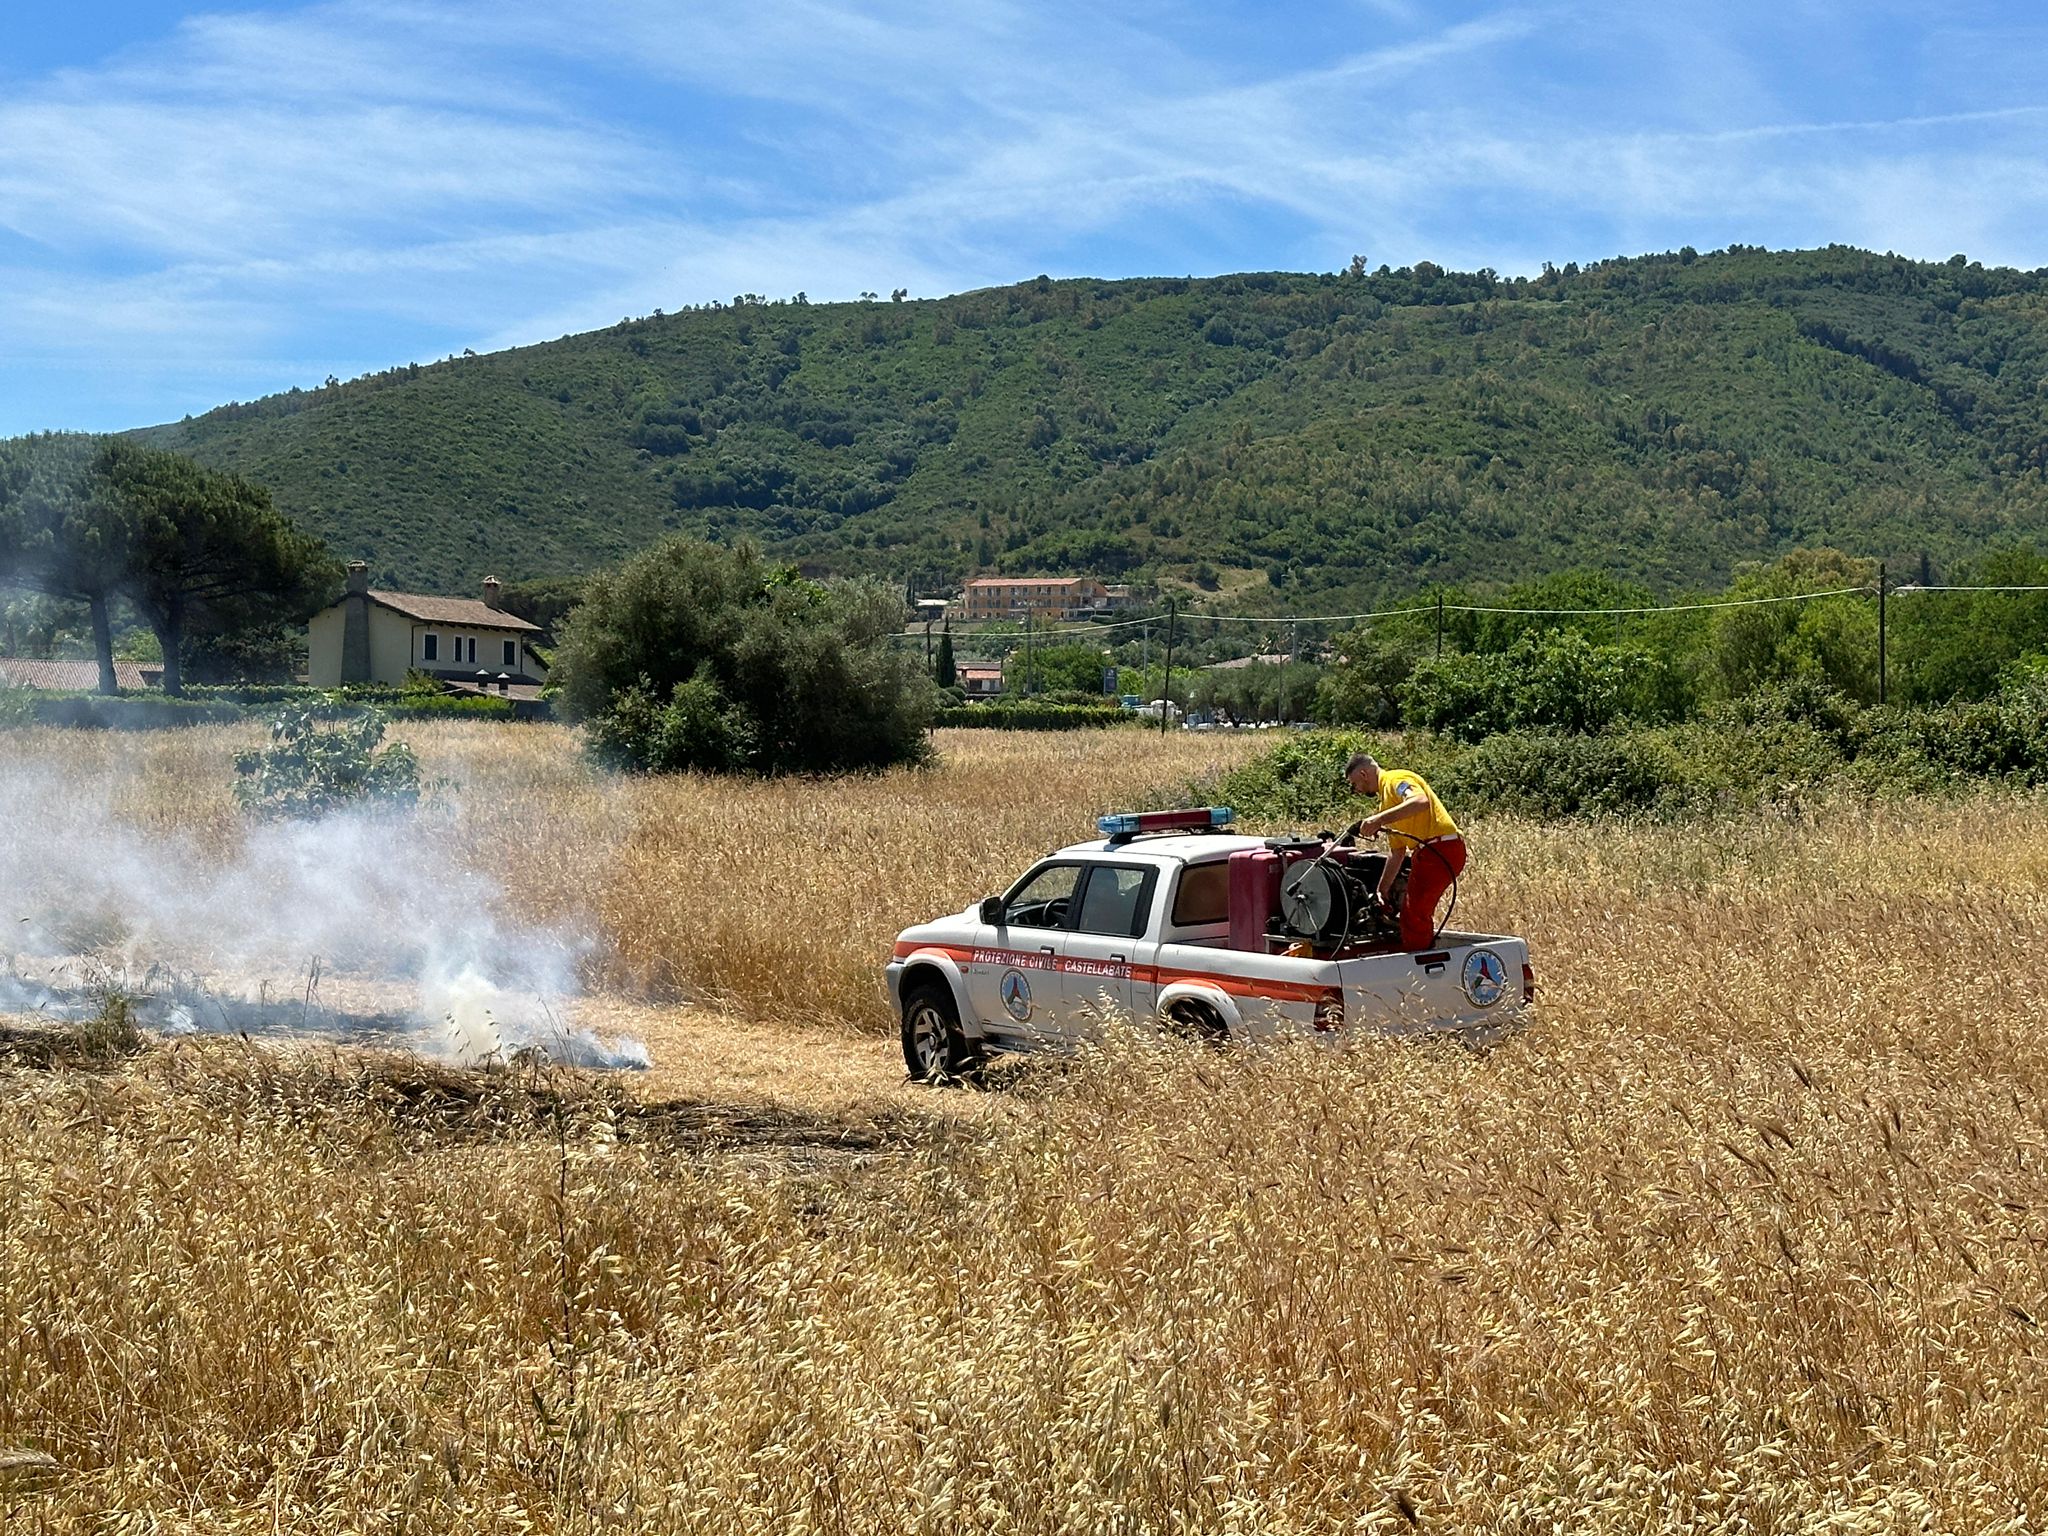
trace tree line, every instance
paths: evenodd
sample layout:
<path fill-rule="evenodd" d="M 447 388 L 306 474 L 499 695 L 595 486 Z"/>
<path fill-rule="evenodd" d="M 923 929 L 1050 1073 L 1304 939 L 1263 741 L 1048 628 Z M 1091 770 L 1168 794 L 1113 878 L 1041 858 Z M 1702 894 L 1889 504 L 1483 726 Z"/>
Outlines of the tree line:
<path fill-rule="evenodd" d="M 1742 568 L 1727 586 L 1666 596 L 1599 570 L 1565 570 L 1507 585 L 1440 585 L 1369 621 L 1241 621 L 1184 609 L 1173 622 L 1178 655 L 1170 680 L 1163 669 L 1166 616 L 1102 633 L 1045 631 L 1028 651 L 1017 625 L 995 624 L 941 640 L 947 661 L 956 649 L 1003 663 L 1006 694 L 1069 704 L 1102 697 L 1105 668 L 1115 668 L 1116 692 L 1154 699 L 1166 691 L 1182 707 L 1240 721 L 1310 720 L 1327 725 L 1438 730 L 1472 741 L 1509 729 L 1597 732 L 1622 723 L 1655 724 L 1691 719 L 1782 685 L 1818 688 L 1848 703 L 1930 707 L 1988 700 L 2018 676 L 2048 672 L 2048 555 L 2013 544 L 1943 568 L 1924 558 L 1902 571 L 1831 549 L 1808 549 Z M 1252 651 L 1271 661 L 1225 668 L 1214 665 Z M 1882 579 L 1888 593 L 1882 636 L 1877 590 Z"/>
<path fill-rule="evenodd" d="M 118 438 L 49 433 L 0 443 L 0 586 L 85 606 L 101 693 L 117 692 L 113 638 L 115 606 L 124 601 L 153 635 L 161 652 L 165 693 L 181 693 L 189 660 L 205 655 L 235 670 L 253 649 L 290 647 L 289 633 L 329 601 L 339 582 L 339 567 L 319 540 L 299 530 L 276 509 L 267 490 L 233 474 L 208 470 L 187 457 Z"/>

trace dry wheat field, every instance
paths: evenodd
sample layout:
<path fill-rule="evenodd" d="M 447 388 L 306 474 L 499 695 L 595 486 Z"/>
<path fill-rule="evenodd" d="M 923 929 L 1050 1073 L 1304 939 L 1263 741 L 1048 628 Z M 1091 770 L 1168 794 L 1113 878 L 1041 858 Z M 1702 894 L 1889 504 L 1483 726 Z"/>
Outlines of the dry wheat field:
<path fill-rule="evenodd" d="M 1214 737 L 962 735 L 933 770 L 838 783 L 601 782 L 564 732 L 468 724 L 406 729 L 457 810 L 424 829 L 447 859 L 494 870 L 521 911 L 587 930 L 588 1007 L 646 1035 L 656 1063 L 646 1075 L 576 1073 L 533 1061 L 482 1071 L 384 1053 L 207 1039 L 130 1046 L 14 1025 L 0 1042 L 0 1531 L 786 1532 L 2029 1531 L 2048 1525 L 2048 1051 L 2043 1048 L 2048 804 L 1997 793 L 1667 827 L 1547 827 L 1477 820 L 1462 915 L 1530 936 L 1542 994 L 1535 1023 L 1488 1051 L 1378 1042 L 1226 1053 L 1118 1037 L 1081 1062 L 1017 1072 L 983 1094 L 902 1085 L 876 969 L 899 925 L 977 897 L 1093 816 L 1250 750 Z M 24 733 L 4 746 L 96 788 L 127 825 L 187 838 L 202 864 L 244 836 L 225 788 L 236 731 L 141 738 Z"/>

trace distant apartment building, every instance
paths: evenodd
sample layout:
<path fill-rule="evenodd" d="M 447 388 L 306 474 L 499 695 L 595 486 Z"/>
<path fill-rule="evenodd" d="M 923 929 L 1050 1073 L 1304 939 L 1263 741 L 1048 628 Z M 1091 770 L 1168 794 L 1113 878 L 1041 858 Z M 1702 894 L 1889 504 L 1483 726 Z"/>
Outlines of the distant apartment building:
<path fill-rule="evenodd" d="M 1047 621 L 1074 621 L 1129 606 L 1131 599 L 1130 587 L 1108 585 L 1087 577 L 1029 577 L 1025 578 L 978 578 L 967 582 L 956 615 L 968 623 L 1032 616 Z"/>

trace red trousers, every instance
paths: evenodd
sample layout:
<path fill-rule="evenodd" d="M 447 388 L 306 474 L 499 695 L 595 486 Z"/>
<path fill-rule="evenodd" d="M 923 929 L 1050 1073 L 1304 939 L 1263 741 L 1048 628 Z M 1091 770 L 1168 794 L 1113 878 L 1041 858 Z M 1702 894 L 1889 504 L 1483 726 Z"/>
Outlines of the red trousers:
<path fill-rule="evenodd" d="M 1461 837 L 1451 836 L 1414 846 L 1409 859 L 1406 892 L 1397 918 L 1403 947 L 1412 952 L 1429 949 L 1436 932 L 1436 908 L 1458 873 L 1465 869 L 1466 851 Z"/>

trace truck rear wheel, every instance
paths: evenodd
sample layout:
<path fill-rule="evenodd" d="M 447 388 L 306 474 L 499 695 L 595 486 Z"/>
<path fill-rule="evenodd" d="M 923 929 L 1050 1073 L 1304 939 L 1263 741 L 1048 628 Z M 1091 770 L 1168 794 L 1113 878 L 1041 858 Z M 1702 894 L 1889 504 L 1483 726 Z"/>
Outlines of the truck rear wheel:
<path fill-rule="evenodd" d="M 900 1038 L 907 1071 L 913 1080 L 930 1084 L 950 1083 L 974 1076 L 982 1067 L 982 1053 L 963 1037 L 952 991 L 941 982 L 923 981 L 905 991 Z"/>
<path fill-rule="evenodd" d="M 1201 1002 L 1185 999 L 1170 1005 L 1164 1017 L 1171 1032 L 1187 1040 L 1214 1047 L 1226 1046 L 1231 1038 L 1228 1026 L 1215 1010 Z"/>

